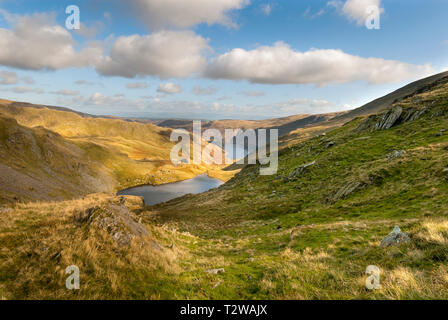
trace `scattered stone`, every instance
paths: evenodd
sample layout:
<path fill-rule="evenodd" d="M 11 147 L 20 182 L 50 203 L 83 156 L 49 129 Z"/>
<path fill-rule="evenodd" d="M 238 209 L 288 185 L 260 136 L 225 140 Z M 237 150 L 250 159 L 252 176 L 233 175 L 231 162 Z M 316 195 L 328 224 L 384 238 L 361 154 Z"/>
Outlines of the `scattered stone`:
<path fill-rule="evenodd" d="M 314 165 L 315 165 L 316 161 L 313 161 L 313 162 L 306 164 L 300 166 L 294 169 L 285 180 L 286 182 L 295 180 L 300 176 L 304 174 L 308 169 L 310 167 Z"/>
<path fill-rule="evenodd" d="M 404 243 L 408 243 L 411 241 L 410 238 L 407 233 L 403 233 L 399 227 L 395 226 L 392 232 L 386 237 L 381 241 L 380 247 L 387 247 L 399 245 Z"/>
<path fill-rule="evenodd" d="M 217 282 L 213 287 L 213 289 L 215 289 L 223 283 L 223 281 L 221 280 Z"/>
<path fill-rule="evenodd" d="M 326 146 L 327 149 L 332 147 L 336 144 L 334 143 L 336 142 L 333 141 L 329 142 Z"/>
<path fill-rule="evenodd" d="M 223 268 L 217 268 L 219 269 L 214 269 L 206 270 L 206 273 L 213 274 L 220 274 L 225 273 L 225 269 Z"/>
<path fill-rule="evenodd" d="M 403 150 L 395 150 L 391 152 L 392 153 L 387 154 L 387 158 L 390 160 L 391 160 L 401 157 L 404 153 L 405 155 L 405 151 Z"/>
<path fill-rule="evenodd" d="M 0 208 L 0 213 L 8 213 L 12 212 L 12 208 L 4 207 L 2 208 Z"/>

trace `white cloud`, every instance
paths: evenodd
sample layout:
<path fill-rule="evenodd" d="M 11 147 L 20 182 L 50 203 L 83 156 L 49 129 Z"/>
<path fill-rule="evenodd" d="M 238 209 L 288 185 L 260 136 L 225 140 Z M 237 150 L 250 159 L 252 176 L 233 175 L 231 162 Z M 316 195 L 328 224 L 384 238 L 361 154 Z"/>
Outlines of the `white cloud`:
<path fill-rule="evenodd" d="M 63 89 L 55 92 L 51 92 L 54 94 L 66 96 L 76 96 L 80 94 L 80 92 L 76 90 Z"/>
<path fill-rule="evenodd" d="M 238 10 L 243 8 L 251 2 L 248 0 L 159 0 L 135 0 L 130 3 L 144 23 L 151 29 L 162 29 L 167 27 L 186 28 L 202 23 L 206 23 L 210 25 L 215 24 L 220 24 L 231 27 L 235 27 L 236 25 L 228 14 L 233 10 Z"/>
<path fill-rule="evenodd" d="M 35 81 L 32 77 L 24 76 L 26 77 L 22 77 L 20 80 L 27 84 L 34 84 L 35 82 Z"/>
<path fill-rule="evenodd" d="M 176 94 L 181 92 L 182 90 L 181 86 L 177 84 L 171 83 L 170 82 L 168 83 L 160 84 L 157 90 L 157 92 L 169 94 Z"/>
<path fill-rule="evenodd" d="M 261 4 L 261 9 L 264 15 L 268 16 L 272 13 L 273 7 L 273 5 L 271 4 L 263 4 L 262 6 Z"/>
<path fill-rule="evenodd" d="M 119 94 L 112 96 L 106 96 L 99 92 L 96 92 L 88 98 L 80 98 L 75 100 L 84 105 L 89 106 L 112 107 L 121 107 L 134 108 L 136 107 L 140 109 L 145 109 L 145 104 L 142 99 L 136 99 L 134 100 L 130 99 L 126 99 L 123 94 Z"/>
<path fill-rule="evenodd" d="M 265 95 L 265 92 L 261 91 L 242 91 L 244 92 L 240 92 L 240 94 L 250 97 L 260 97 Z"/>
<path fill-rule="evenodd" d="M 17 75 L 15 72 L 5 71 L 0 71 L 0 84 L 5 85 L 17 84 L 19 80 Z"/>
<path fill-rule="evenodd" d="M 41 94 L 45 91 L 39 88 L 35 88 L 24 86 L 19 86 L 13 88 L 3 89 L 0 91 L 7 91 L 19 94 L 32 93 Z"/>
<path fill-rule="evenodd" d="M 101 21 L 98 21 L 93 24 L 90 27 L 81 22 L 80 25 L 80 29 L 76 30 L 77 29 L 73 30 L 75 33 L 89 39 L 94 38 L 103 30 L 105 26 L 104 25 Z"/>
<path fill-rule="evenodd" d="M 130 83 L 125 86 L 129 89 L 143 89 L 148 88 L 148 84 L 145 82 L 137 82 L 135 83 Z"/>
<path fill-rule="evenodd" d="M 279 42 L 272 46 L 262 46 L 250 51 L 242 49 L 236 49 L 219 56 L 210 63 L 205 72 L 205 76 L 215 79 L 248 80 L 253 83 L 276 84 L 314 84 L 319 86 L 331 83 L 345 83 L 359 81 L 366 81 L 371 84 L 375 84 L 397 82 L 412 78 L 429 75 L 434 71 L 430 65 L 412 65 L 398 61 L 375 58 L 364 58 L 348 54 L 340 50 L 329 49 L 325 50 L 312 49 L 306 52 L 295 51 L 283 42 Z"/>
<path fill-rule="evenodd" d="M 102 59 L 97 65 L 97 71 L 101 74 L 107 76 L 119 76 L 131 78 L 138 76 L 157 76 L 161 78 L 180 77 L 186 77 L 193 73 L 201 72 L 206 64 L 206 58 L 201 54 L 203 50 L 208 49 L 207 40 L 191 31 L 162 31 L 145 36 L 133 35 L 118 38 L 113 45 L 109 56 Z"/>
<path fill-rule="evenodd" d="M 384 8 L 382 8 L 381 4 L 381 0 L 347 0 L 342 8 L 342 12 L 349 20 L 354 21 L 359 25 L 364 25 L 365 21 L 368 16 L 367 10 L 370 6 L 374 6 L 380 9 L 380 12 L 384 12 Z"/>
<path fill-rule="evenodd" d="M 198 85 L 195 85 L 193 89 L 193 93 L 196 95 L 212 95 L 218 92 L 220 88 L 214 87 L 203 88 Z"/>
<path fill-rule="evenodd" d="M 7 15 L 7 19 L 12 23 L 12 30 L 0 28 L 0 64 L 2 65 L 24 69 L 38 70 L 43 69 L 53 70 L 71 67 L 80 67 L 85 66 L 94 61 L 96 56 L 101 55 L 101 48 L 94 46 L 83 49 L 80 53 L 77 53 L 74 48 L 75 43 L 70 33 L 65 28 L 55 23 L 55 15 L 42 13 L 42 14 L 27 15 L 19 17 Z M 8 14 L 3 11 L 3 15 Z"/>

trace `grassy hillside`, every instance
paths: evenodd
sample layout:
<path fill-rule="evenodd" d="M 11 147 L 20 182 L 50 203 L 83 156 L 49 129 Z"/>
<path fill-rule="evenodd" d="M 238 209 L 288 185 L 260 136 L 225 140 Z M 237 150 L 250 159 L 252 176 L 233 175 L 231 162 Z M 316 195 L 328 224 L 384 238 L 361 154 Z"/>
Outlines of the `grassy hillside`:
<path fill-rule="evenodd" d="M 0 143 L 0 169 L 3 173 L 0 188 L 4 192 L 1 201 L 66 199 L 95 192 L 111 192 L 128 187 L 143 184 L 161 184 L 188 179 L 200 174 L 205 173 L 225 181 L 231 178 L 236 172 L 223 172 L 220 166 L 194 165 L 173 165 L 170 160 L 170 151 L 174 144 L 170 139 L 171 130 L 157 127 L 155 125 L 117 119 L 94 117 L 70 111 L 66 109 L 37 106 L 4 100 L 0 100 L 0 122 L 3 134 Z"/>
<path fill-rule="evenodd" d="M 99 162 L 91 161 L 86 152 L 76 144 L 66 140 L 58 134 L 40 127 L 32 129 L 20 125 L 13 119 L 0 117 L 0 160 L 1 192 L 0 201 L 22 201 L 34 199 L 49 200 L 60 200 L 70 197 L 74 197 L 97 191 L 112 192 L 115 184 L 114 178 L 109 174 L 107 168 Z"/>
<path fill-rule="evenodd" d="M 0 255 L 0 296 L 7 298 L 94 298 L 181 299 L 409 299 L 448 298 L 447 256 L 448 251 L 448 79 L 401 100 L 379 114 L 362 116 L 326 133 L 283 149 L 280 154 L 278 175 L 259 176 L 259 166 L 247 166 L 231 180 L 219 188 L 200 195 L 190 195 L 151 207 L 143 207 L 139 199 L 93 195 L 80 200 L 52 203 L 19 204 L 3 208 L 0 217 L 0 240 L 3 245 Z M 396 225 L 410 235 L 411 242 L 397 247 L 381 248 L 378 244 Z M 72 264 L 79 265 L 82 277 L 81 290 L 74 292 L 65 290 L 65 267 Z M 367 265 L 377 265 L 381 271 L 381 290 L 368 291 L 365 287 Z"/>

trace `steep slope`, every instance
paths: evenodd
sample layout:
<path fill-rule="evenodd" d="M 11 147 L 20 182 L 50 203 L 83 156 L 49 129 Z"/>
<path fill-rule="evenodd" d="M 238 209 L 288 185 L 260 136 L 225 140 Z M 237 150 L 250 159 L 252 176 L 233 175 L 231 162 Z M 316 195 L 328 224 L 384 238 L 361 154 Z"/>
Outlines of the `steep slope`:
<path fill-rule="evenodd" d="M 75 197 L 96 191 L 112 192 L 116 183 L 105 166 L 98 162 L 91 162 L 84 150 L 75 144 L 65 139 L 58 134 L 40 127 L 31 129 L 19 125 L 16 120 L 0 117 L 0 187 L 1 193 L 0 202 L 35 199 L 44 200 L 59 200 L 69 197 Z"/>
<path fill-rule="evenodd" d="M 221 166 L 184 164 L 173 165 L 170 159 L 170 152 L 175 143 L 170 141 L 171 129 L 160 128 L 154 125 L 118 119 L 95 117 L 70 111 L 63 108 L 47 107 L 2 100 L 0 104 L 0 119 L 2 123 L 4 139 L 0 147 L 0 152 L 3 156 L 0 161 L 4 174 L 0 182 L 0 190 L 4 191 L 3 202 L 7 199 L 34 200 L 42 200 L 70 198 L 95 192 L 111 192 L 132 186 L 150 183 L 159 184 L 184 180 L 205 173 L 225 181 L 231 178 L 235 172 L 222 172 Z M 68 177 L 78 177 L 76 182 L 72 183 Z M 21 182 L 12 185 L 15 179 Z M 41 156 L 51 154 L 53 158 Z M 24 163 L 21 165 L 10 165 L 16 163 Z M 51 144 L 53 137 L 55 144 Z"/>

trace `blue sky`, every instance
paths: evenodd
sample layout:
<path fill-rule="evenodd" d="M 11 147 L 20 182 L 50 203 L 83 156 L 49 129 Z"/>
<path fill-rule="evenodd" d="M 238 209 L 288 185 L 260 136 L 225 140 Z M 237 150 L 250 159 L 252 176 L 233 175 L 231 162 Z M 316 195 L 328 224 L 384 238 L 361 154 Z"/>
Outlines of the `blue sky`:
<path fill-rule="evenodd" d="M 303 113 L 323 113 L 354 108 L 424 76 L 447 70 L 448 37 L 447 0 L 326 0 L 278 1 L 250 0 L 102 0 L 84 1 L 0 0 L 0 98 L 62 106 L 89 113 L 156 118 L 222 119 L 226 118 L 259 119 Z M 80 10 L 81 30 L 66 30 L 67 5 L 77 5 Z M 374 5 L 380 13 L 380 30 L 365 27 L 366 8 Z"/>

